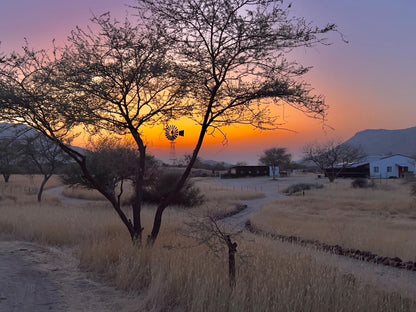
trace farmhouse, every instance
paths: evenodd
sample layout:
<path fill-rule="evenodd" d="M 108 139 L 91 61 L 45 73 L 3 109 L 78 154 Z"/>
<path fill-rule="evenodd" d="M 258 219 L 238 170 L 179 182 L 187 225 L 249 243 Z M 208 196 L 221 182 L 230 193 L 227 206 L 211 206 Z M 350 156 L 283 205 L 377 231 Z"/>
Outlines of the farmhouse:
<path fill-rule="evenodd" d="M 415 172 L 415 168 L 416 164 L 415 159 L 402 155 L 397 154 L 389 156 L 381 157 L 377 160 L 372 161 L 369 165 L 370 177 L 375 178 L 390 178 L 392 177 L 397 178 L 401 178 L 409 174 L 413 174 Z"/>
<path fill-rule="evenodd" d="M 401 178 L 414 173 L 416 169 L 416 163 L 415 159 L 404 155 L 396 154 L 397 155 L 383 156 L 369 156 L 365 158 L 360 162 L 347 167 L 348 168 L 334 168 L 339 171 L 338 177 L 360 177 L 383 178 Z"/>

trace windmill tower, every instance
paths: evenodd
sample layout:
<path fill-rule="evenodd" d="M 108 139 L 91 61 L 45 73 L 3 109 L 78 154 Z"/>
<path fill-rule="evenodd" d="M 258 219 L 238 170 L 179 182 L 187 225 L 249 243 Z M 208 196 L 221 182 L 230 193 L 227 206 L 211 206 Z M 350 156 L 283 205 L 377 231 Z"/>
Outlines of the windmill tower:
<path fill-rule="evenodd" d="M 170 156 L 169 158 L 173 165 L 177 162 L 176 153 L 176 142 L 175 142 L 178 136 L 184 136 L 184 130 L 178 130 L 178 128 L 174 125 L 167 125 L 165 129 L 165 134 L 166 138 L 170 141 Z"/>

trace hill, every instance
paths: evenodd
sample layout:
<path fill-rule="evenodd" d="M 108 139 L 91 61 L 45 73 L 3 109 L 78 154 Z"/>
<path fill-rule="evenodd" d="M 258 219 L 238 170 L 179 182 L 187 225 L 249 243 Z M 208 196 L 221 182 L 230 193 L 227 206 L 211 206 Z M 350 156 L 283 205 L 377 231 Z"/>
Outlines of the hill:
<path fill-rule="evenodd" d="M 351 139 L 347 140 L 344 144 L 349 144 L 357 147 L 361 147 L 363 152 L 367 155 L 371 156 L 374 155 L 378 155 L 401 154 L 409 156 L 416 156 L 416 127 L 411 127 L 413 128 L 394 130 L 386 130 L 382 129 L 376 130 L 372 129 L 359 132 L 354 135 Z"/>
<path fill-rule="evenodd" d="M 37 134 L 36 130 L 32 129 L 25 125 L 5 123 L 0 123 L 0 139 L 9 139 L 22 138 L 36 135 Z M 82 154 L 85 154 L 85 149 L 81 148 L 82 147 L 71 146 L 74 150 Z"/>

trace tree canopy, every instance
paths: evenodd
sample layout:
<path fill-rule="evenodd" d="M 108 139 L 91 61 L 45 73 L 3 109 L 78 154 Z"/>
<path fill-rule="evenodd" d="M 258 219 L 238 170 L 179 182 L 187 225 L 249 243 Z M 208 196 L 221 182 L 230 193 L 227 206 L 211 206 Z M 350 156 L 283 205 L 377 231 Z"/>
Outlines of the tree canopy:
<path fill-rule="evenodd" d="M 363 156 L 361 149 L 347 144 L 343 144 L 340 142 L 332 140 L 320 144 L 316 143 L 309 143 L 304 148 L 304 159 L 311 161 L 327 176 L 330 182 L 333 182 L 341 172 L 343 168 L 349 167 L 360 160 Z"/>
<path fill-rule="evenodd" d="M 287 153 L 287 152 L 286 148 L 272 148 L 264 151 L 262 156 L 259 158 L 259 162 L 272 168 L 273 176 L 274 180 L 275 178 L 276 168 L 278 167 L 281 169 L 289 166 L 289 165 L 291 161 L 291 154 Z"/>

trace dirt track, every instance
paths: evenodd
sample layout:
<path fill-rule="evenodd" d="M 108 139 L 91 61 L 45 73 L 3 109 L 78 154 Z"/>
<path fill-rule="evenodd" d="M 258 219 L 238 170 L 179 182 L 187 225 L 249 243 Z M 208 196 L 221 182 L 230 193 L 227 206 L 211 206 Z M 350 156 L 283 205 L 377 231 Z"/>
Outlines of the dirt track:
<path fill-rule="evenodd" d="M 68 311 L 127 311 L 126 307 L 131 306 L 132 299 L 126 294 L 94 281 L 78 269 L 78 263 L 72 255 L 69 249 L 62 250 L 30 243 L 17 241 L 0 241 L 0 312 L 21 312 Z"/>

